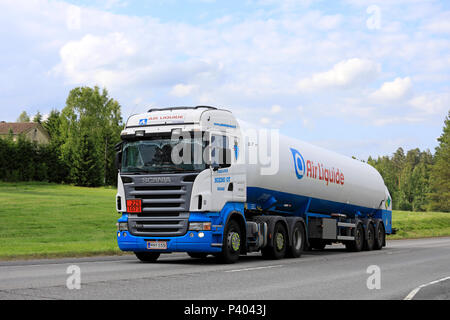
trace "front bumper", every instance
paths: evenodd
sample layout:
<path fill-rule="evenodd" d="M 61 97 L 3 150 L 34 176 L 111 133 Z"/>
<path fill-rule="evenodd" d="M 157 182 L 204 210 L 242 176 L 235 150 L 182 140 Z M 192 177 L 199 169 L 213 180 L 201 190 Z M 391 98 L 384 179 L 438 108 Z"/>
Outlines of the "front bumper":
<path fill-rule="evenodd" d="M 206 216 L 203 214 L 191 214 L 190 222 L 206 222 L 210 221 L 213 226 L 211 231 L 188 231 L 184 236 L 162 237 L 150 237 L 134 236 L 128 231 L 117 231 L 116 234 L 117 239 L 120 250 L 138 252 L 148 251 L 165 253 L 176 252 L 194 252 L 217 253 L 222 251 L 221 245 L 223 237 L 223 226 L 217 227 L 214 222 L 218 222 L 216 216 Z M 147 242 L 152 240 L 167 241 L 167 249 L 163 250 L 155 249 L 147 250 Z M 119 222 L 127 222 L 127 216 L 125 213 L 119 220 Z M 203 237 L 198 236 L 203 232 Z"/>
<path fill-rule="evenodd" d="M 200 239 L 199 234 L 201 232 L 193 231 L 189 231 L 186 235 L 179 237 L 137 237 L 132 235 L 127 231 L 118 232 L 117 239 L 119 247 L 122 251 L 132 251 L 136 252 L 141 251 L 150 251 L 147 246 L 147 242 L 152 240 L 167 241 L 167 250 L 160 250 L 152 249 L 151 251 L 168 253 L 173 252 L 208 252 L 213 253 L 221 251 L 221 247 L 214 246 L 212 231 L 203 231 L 204 237 Z"/>

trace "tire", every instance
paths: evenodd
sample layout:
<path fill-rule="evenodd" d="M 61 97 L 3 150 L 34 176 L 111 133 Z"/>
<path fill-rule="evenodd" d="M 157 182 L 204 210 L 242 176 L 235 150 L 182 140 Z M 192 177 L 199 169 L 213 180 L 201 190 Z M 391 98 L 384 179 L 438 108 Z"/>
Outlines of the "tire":
<path fill-rule="evenodd" d="M 141 261 L 146 263 L 155 262 L 156 262 L 160 255 L 160 253 L 154 252 L 134 252 L 137 258 Z"/>
<path fill-rule="evenodd" d="M 361 251 L 363 249 L 364 241 L 364 232 L 363 227 L 361 223 L 358 223 L 355 230 L 355 240 L 349 241 L 345 244 L 348 251 L 357 252 Z"/>
<path fill-rule="evenodd" d="M 195 252 L 188 252 L 188 255 L 192 258 L 199 259 L 203 259 L 207 258 L 208 254 L 207 253 Z"/>
<path fill-rule="evenodd" d="M 283 223 L 277 222 L 274 227 L 273 234 L 272 244 L 267 246 L 263 248 L 262 253 L 263 257 L 267 259 L 278 260 L 284 258 L 286 254 L 288 241 L 287 232 L 286 228 Z"/>
<path fill-rule="evenodd" d="M 310 246 L 312 249 L 319 250 L 324 250 L 325 246 L 326 246 L 326 242 L 322 240 L 318 239 L 313 239 L 311 240 L 310 241 Z"/>
<path fill-rule="evenodd" d="M 373 250 L 374 246 L 375 239 L 375 230 L 374 226 L 372 222 L 369 222 L 365 233 L 365 237 L 363 249 L 366 251 L 370 251 Z"/>
<path fill-rule="evenodd" d="M 301 255 L 304 249 L 305 243 L 305 233 L 303 224 L 301 222 L 297 222 L 294 226 L 293 230 L 292 231 L 292 237 L 291 244 L 288 248 L 287 252 L 287 256 L 293 258 L 297 258 L 301 257 Z"/>
<path fill-rule="evenodd" d="M 222 252 L 218 256 L 220 262 L 227 264 L 231 264 L 237 262 L 241 251 L 242 243 L 242 235 L 239 224 L 234 220 L 230 220 L 227 225 L 225 230 L 223 239 Z"/>
<path fill-rule="evenodd" d="M 374 250 L 381 250 L 382 248 L 385 244 L 385 235 L 386 237 L 384 225 L 382 221 L 378 221 L 375 228 Z"/>

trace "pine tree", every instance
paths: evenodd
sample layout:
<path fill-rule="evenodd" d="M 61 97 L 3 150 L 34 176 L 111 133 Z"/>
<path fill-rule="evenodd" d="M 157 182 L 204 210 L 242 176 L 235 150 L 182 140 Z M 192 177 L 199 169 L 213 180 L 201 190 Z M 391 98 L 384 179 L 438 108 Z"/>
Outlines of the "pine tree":
<path fill-rule="evenodd" d="M 36 115 L 34 116 L 33 121 L 33 122 L 41 124 L 42 122 L 42 114 L 38 111 Z"/>
<path fill-rule="evenodd" d="M 443 134 L 437 139 L 439 144 L 436 150 L 434 160 L 435 162 L 432 168 L 430 180 L 431 193 L 429 194 L 430 198 L 430 210 L 450 212 L 450 111 L 449 111 L 444 123 Z"/>

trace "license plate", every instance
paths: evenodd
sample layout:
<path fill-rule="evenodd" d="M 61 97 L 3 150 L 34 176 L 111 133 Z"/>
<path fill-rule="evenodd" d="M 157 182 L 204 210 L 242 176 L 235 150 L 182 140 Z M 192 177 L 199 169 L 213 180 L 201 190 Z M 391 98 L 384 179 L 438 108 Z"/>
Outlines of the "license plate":
<path fill-rule="evenodd" d="M 147 249 L 152 250 L 156 249 L 157 250 L 166 250 L 167 248 L 167 241 L 147 241 Z"/>

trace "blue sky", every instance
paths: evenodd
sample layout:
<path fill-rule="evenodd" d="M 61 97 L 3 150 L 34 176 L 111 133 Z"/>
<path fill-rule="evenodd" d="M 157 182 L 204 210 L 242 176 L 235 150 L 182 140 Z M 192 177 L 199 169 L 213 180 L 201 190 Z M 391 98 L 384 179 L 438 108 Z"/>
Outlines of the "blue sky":
<path fill-rule="evenodd" d="M 450 5 L 448 1 L 393 0 L 385 1 L 350 0 L 334 1 L 300 0 L 254 0 L 232 1 L 196 0 L 152 0 L 148 1 L 120 0 L 93 1 L 1 0 L 0 5 L 1 68 L 0 79 L 0 120 L 14 122 L 23 109 L 33 116 L 38 111 L 46 115 L 52 108 L 63 109 L 68 92 L 76 86 L 97 85 L 108 88 L 111 96 L 120 102 L 125 120 L 131 113 L 144 112 L 151 106 L 196 105 L 211 105 L 229 108 L 240 119 L 271 128 L 278 128 L 282 133 L 347 155 L 365 159 L 369 156 L 392 154 L 398 147 L 434 150 L 450 105 Z"/>

